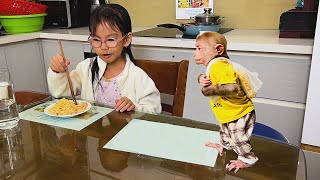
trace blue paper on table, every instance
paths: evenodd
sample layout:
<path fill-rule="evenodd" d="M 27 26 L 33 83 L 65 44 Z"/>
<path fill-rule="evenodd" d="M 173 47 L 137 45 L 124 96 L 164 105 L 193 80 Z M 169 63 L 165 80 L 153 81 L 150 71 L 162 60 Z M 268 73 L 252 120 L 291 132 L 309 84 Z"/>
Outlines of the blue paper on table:
<path fill-rule="evenodd" d="M 220 137 L 219 132 L 174 125 L 168 124 L 135 119 L 134 119 L 118 133 L 104 146 L 104 148 L 140 154 L 167 159 L 202 165 L 213 167 L 215 164 L 218 153 L 216 149 L 210 148 L 205 146 L 206 143 L 211 142 L 219 143 Z"/>
<path fill-rule="evenodd" d="M 52 101 L 46 102 L 29 109 L 19 113 L 20 120 L 21 119 L 39 123 L 70 129 L 79 131 L 94 122 L 112 111 L 113 111 L 113 109 L 95 106 L 92 106 L 91 109 L 84 113 L 80 115 L 70 118 L 61 118 L 49 116 L 44 113 L 44 109 L 51 104 L 56 102 L 58 100 L 54 100 Z"/>

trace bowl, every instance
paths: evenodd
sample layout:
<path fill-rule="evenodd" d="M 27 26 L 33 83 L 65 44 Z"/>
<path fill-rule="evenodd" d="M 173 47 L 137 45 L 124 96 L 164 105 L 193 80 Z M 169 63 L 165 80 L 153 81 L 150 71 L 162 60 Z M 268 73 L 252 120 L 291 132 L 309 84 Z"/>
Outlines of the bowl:
<path fill-rule="evenodd" d="M 0 21 L 3 27 L 7 33 L 14 34 L 20 33 L 35 32 L 42 30 L 44 22 L 45 16 L 48 14 L 44 13 L 42 14 L 22 15 L 16 15 L 0 16 Z"/>

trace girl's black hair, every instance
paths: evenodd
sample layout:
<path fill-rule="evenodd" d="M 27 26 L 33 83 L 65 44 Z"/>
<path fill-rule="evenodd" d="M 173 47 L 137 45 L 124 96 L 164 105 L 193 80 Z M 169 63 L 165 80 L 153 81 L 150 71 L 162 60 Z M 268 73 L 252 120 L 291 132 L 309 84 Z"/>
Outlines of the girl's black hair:
<path fill-rule="evenodd" d="M 122 6 L 118 4 L 104 4 L 97 7 L 92 13 L 91 12 L 89 29 L 90 35 L 95 35 L 96 33 L 96 29 L 99 24 L 107 23 L 109 26 L 115 30 L 119 29 L 121 32 L 123 36 L 124 36 L 130 32 L 132 32 L 132 28 L 130 16 L 127 10 Z M 96 78 L 98 78 L 99 66 L 98 68 L 97 58 L 95 58 L 91 66 L 92 81 L 92 85 L 95 79 Z M 135 64 L 133 55 L 131 49 L 131 42 L 128 47 L 124 47 L 122 55 L 128 54 L 132 62 Z"/>

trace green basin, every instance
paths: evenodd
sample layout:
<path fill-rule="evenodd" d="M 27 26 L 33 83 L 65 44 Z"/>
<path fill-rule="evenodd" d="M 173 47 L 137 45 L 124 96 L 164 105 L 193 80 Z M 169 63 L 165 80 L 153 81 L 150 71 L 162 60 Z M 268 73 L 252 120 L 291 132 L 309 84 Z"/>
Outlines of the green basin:
<path fill-rule="evenodd" d="M 30 32 L 34 32 L 42 30 L 44 22 L 45 17 L 47 14 L 45 13 L 43 14 L 23 15 L 14 15 L 0 16 L 0 21 L 6 32 L 13 34 Z"/>

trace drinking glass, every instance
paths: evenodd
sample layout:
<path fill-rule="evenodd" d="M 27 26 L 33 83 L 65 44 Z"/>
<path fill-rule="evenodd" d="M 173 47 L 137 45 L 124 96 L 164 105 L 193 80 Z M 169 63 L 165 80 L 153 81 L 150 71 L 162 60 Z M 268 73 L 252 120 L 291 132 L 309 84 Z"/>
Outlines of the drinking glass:
<path fill-rule="evenodd" d="M 15 100 L 15 96 L 13 88 L 13 84 L 10 80 L 9 70 L 5 68 L 1 68 L 3 69 L 0 69 L 0 129 L 9 129 L 15 127 L 18 123 L 19 120 L 18 111 L 17 105 Z"/>

